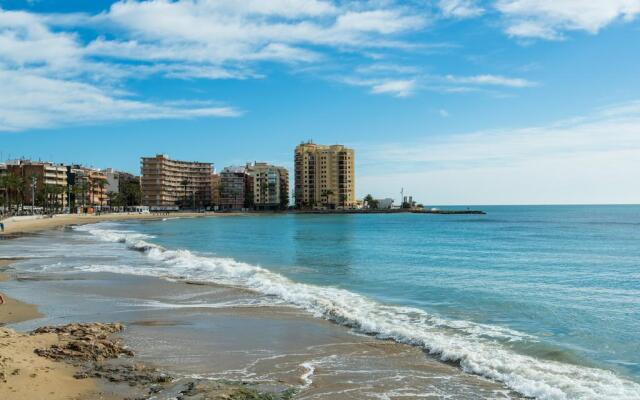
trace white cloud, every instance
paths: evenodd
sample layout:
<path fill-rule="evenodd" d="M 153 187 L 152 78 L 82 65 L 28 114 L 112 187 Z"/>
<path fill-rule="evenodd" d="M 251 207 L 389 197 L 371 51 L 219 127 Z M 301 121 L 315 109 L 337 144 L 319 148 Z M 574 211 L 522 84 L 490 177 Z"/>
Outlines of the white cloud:
<path fill-rule="evenodd" d="M 77 120 L 83 122 L 134 118 L 131 113 L 137 112 L 136 118 L 186 118 L 196 116 L 227 116 L 227 109 L 203 109 L 197 112 L 126 98 L 113 88 L 126 88 L 129 79 L 142 79 L 158 75 L 168 78 L 191 79 L 238 79 L 261 78 L 261 62 L 276 62 L 292 66 L 320 64 L 336 52 L 365 53 L 374 49 L 383 55 L 390 49 L 412 47 L 400 40 L 402 34 L 419 30 L 426 24 L 425 16 L 409 8 L 389 2 L 346 3 L 320 0 L 249 0 L 241 2 L 233 0 L 151 0 L 147 1 L 124 0 L 113 3 L 107 10 L 95 15 L 83 13 L 59 14 L 41 14 L 0 9 L 0 72 L 6 81 L 9 75 L 18 79 L 3 87 L 2 130 L 18 130 L 36 127 L 55 126 Z M 373 93 L 385 93 L 395 96 L 407 96 L 411 90 L 411 82 L 387 79 L 368 85 Z M 28 90 L 24 97 L 38 100 L 28 104 L 20 102 L 11 105 L 6 100 L 20 90 Z M 99 104 L 112 115 L 108 118 L 100 118 L 97 114 Z M 26 83 L 41 79 L 47 90 Z M 80 96 L 75 100 L 63 94 L 65 90 Z M 84 113 L 75 111 L 85 106 Z M 75 33 L 83 28 L 83 35 Z M 229 114 L 238 115 L 234 109 Z"/>
<path fill-rule="evenodd" d="M 457 77 L 449 74 L 446 79 L 451 82 L 460 84 L 483 85 L 501 86 L 519 88 L 536 86 L 536 83 L 525 79 L 517 78 L 512 78 L 495 75 L 481 75 L 465 77 Z"/>
<path fill-rule="evenodd" d="M 377 146 L 363 145 L 359 153 L 359 187 L 380 196 L 395 194 L 395 190 L 403 187 L 426 204 L 521 204 L 544 203 L 636 203 L 640 197 L 640 168 L 640 101 L 602 109 L 593 118 L 578 118 L 545 126 L 517 129 L 486 131 L 436 137 L 420 142 L 382 144 Z"/>
<path fill-rule="evenodd" d="M 412 79 L 375 78 L 342 77 L 336 77 L 335 80 L 348 85 L 355 86 L 367 87 L 372 94 L 386 94 L 400 98 L 411 96 L 417 87 L 417 81 Z"/>
<path fill-rule="evenodd" d="M 382 83 L 374 84 L 371 91 L 376 94 L 391 94 L 397 97 L 406 97 L 411 95 L 416 86 L 416 82 L 413 80 L 390 80 Z"/>
<path fill-rule="evenodd" d="M 481 15 L 484 13 L 484 9 L 477 4 L 476 0 L 441 0 L 437 3 L 445 17 L 466 18 L 476 17 Z"/>
<path fill-rule="evenodd" d="M 135 100 L 122 96 L 117 96 L 90 84 L 72 81 L 47 78 L 14 71 L 0 71 L 0 85 L 2 92 L 0 99 L 0 131 L 18 131 L 37 128 L 47 128 L 62 125 L 70 125 L 125 120 L 166 119 L 206 117 L 235 117 L 242 115 L 240 111 L 231 107 L 227 107 L 199 104 L 193 105 L 188 102 L 183 104 L 159 104 Z"/>
<path fill-rule="evenodd" d="M 512 36 L 527 38 L 556 39 L 561 38 L 564 31 L 579 30 L 595 34 L 604 27 L 619 19 L 627 21 L 633 20 L 640 12 L 640 0 L 497 0 L 494 7 L 507 18 L 507 25 L 506 32 Z"/>

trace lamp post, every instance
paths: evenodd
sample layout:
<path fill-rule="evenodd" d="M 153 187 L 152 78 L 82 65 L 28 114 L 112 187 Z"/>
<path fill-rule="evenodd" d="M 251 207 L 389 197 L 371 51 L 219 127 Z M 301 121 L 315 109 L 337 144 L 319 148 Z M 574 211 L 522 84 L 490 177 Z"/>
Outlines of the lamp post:
<path fill-rule="evenodd" d="M 31 185 L 32 203 L 31 201 L 32 209 L 32 215 L 36 214 L 35 213 L 35 190 L 37 183 L 37 177 L 34 175 L 32 175 L 31 180 Z"/>

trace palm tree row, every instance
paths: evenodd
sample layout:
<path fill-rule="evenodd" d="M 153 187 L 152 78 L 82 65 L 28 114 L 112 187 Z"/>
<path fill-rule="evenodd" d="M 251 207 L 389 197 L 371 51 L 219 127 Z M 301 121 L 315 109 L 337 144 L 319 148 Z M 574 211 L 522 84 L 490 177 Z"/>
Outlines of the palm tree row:
<path fill-rule="evenodd" d="M 31 190 L 32 196 L 32 205 L 41 204 L 44 212 L 55 212 L 62 209 L 65 190 L 62 186 L 46 184 L 41 187 L 40 190 L 36 190 L 37 186 L 37 175 L 32 175 L 28 180 L 22 177 L 13 173 L 8 173 L 0 176 L 0 191 L 2 195 L 0 202 L 4 207 L 3 208 L 7 214 L 13 214 L 15 212 L 24 210 L 24 194 Z"/>

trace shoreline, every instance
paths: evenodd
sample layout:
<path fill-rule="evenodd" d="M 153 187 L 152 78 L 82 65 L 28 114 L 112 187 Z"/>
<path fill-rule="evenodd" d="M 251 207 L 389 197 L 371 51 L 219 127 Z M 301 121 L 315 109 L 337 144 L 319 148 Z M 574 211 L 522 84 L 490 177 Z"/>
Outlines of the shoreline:
<path fill-rule="evenodd" d="M 17 324 L 16 329 L 26 332 L 44 326 L 97 322 L 101 324 L 122 323 L 129 327 L 119 336 L 136 354 L 133 359 L 118 359 L 155 371 L 156 366 L 176 380 L 163 391 L 177 387 L 181 393 L 195 384 L 194 398 L 203 393 L 216 394 L 222 389 L 225 393 L 252 393 L 251 399 L 286 399 L 315 397 L 319 399 L 349 399 L 348 393 L 357 393 L 364 399 L 409 388 L 417 397 L 427 385 L 460 398 L 493 398 L 499 393 L 507 398 L 521 398 L 500 383 L 488 381 L 465 373 L 457 367 L 425 355 L 421 348 L 353 333 L 341 325 L 317 318 L 295 308 L 259 305 L 261 294 L 217 284 L 192 285 L 187 282 L 166 280 L 161 278 L 102 273 L 79 273 L 61 277 L 46 275 L 32 275 L 30 280 L 14 280 L 7 288 L 27 296 L 35 304 L 42 305 L 44 314 L 42 320 Z M 105 399 L 123 399 L 121 386 L 98 379 L 94 386 L 79 398 L 90 400 L 96 391 Z M 68 378 L 78 373 L 78 369 L 67 369 L 62 372 Z M 40 398 L 28 392 L 20 399 L 33 400 Z M 152 386 L 138 385 L 134 390 L 149 390 Z M 217 307 L 232 302 L 240 305 Z M 53 400 L 66 397 L 44 396 Z M 153 306 L 165 303 L 169 308 Z"/>
<path fill-rule="evenodd" d="M 15 235 L 33 233 L 73 225 L 82 225 L 102 222 L 136 220 L 148 220 L 152 221 L 165 219 L 218 217 L 231 216 L 260 215 L 364 215 L 391 214 L 421 214 L 444 215 L 486 215 L 486 212 L 478 210 L 295 210 L 291 211 L 268 211 L 264 212 L 256 211 L 245 212 L 241 211 L 226 211 L 188 212 L 156 213 L 116 213 L 94 214 L 56 214 L 52 216 L 19 217 L 15 220 L 11 217 L 0 221 L 4 224 L 4 231 L 0 232 L 0 240 L 3 236 L 6 238 Z"/>
<path fill-rule="evenodd" d="M 37 306 L 20 301 L 0 293 L 0 350 L 0 399 L 17 398 L 27 400 L 47 399 L 52 400 L 111 400 L 152 399 L 159 395 L 163 398 L 200 399 L 221 399 L 290 400 L 296 391 L 275 381 L 256 384 L 251 382 L 203 379 L 167 373 L 155 367 L 154 363 L 144 360 L 123 341 L 125 334 L 125 325 L 118 323 L 99 322 L 83 323 L 74 322 L 63 325 L 46 325 L 24 332 L 5 326 L 48 316 L 37 311 Z M 0 271 L 4 270 L 19 259 L 0 258 Z M 1 274 L 0 283 L 11 280 L 11 275 Z M 146 321 L 148 326 L 161 326 L 150 321 Z M 131 325 L 146 325 L 142 320 Z"/>
<path fill-rule="evenodd" d="M 4 325 L 9 324 L 27 321 L 41 317 L 42 315 L 38 310 L 37 306 L 12 298 L 0 291 L 0 328 Z M 15 259 L 6 259 L 0 258 L 0 283 L 11 279 L 11 276 L 5 272 L 8 267 L 16 261 Z"/>
<path fill-rule="evenodd" d="M 15 331 L 4 325 L 32 320 L 44 316 L 38 310 L 36 305 L 26 303 L 12 298 L 0 292 L 0 347 L 2 351 L 0 358 L 0 398 L 10 398 L 33 399 L 47 398 L 52 400 L 78 398 L 86 399 L 103 397 L 99 393 L 99 385 L 97 379 L 88 379 L 80 382 L 74 378 L 77 368 L 67 364 L 59 363 L 36 355 L 36 349 L 60 345 L 60 340 L 54 333 L 34 335 Z M 0 282 L 11 280 L 11 276 L 4 272 L 16 259 L 0 259 Z"/>
<path fill-rule="evenodd" d="M 108 213 L 96 215 L 97 214 L 57 214 L 51 217 L 44 216 L 39 218 L 27 219 L 22 219 L 11 221 L 11 217 L 0 222 L 4 223 L 4 232 L 0 232 L 0 238 L 15 235 L 32 233 L 74 225 L 82 225 L 114 221 L 141 220 L 148 220 L 152 221 L 161 220 L 167 218 L 197 218 L 227 216 L 237 216 L 247 214 L 242 212 L 232 213 L 208 212 L 181 212 L 168 214 L 164 213 Z"/>

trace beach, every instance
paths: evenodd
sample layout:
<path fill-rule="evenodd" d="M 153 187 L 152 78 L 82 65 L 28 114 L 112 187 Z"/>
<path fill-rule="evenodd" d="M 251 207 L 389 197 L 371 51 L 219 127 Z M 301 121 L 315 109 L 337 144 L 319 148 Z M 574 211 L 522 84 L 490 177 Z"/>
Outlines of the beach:
<path fill-rule="evenodd" d="M 108 221 L 147 220 L 161 220 L 167 218 L 195 218 L 217 216 L 241 215 L 243 213 L 185 212 L 177 213 L 114 213 L 92 214 L 56 214 L 52 216 L 43 216 L 8 218 L 4 220 L 0 221 L 4 223 L 4 232 L 0 232 L 0 235 L 7 235 L 25 233 L 30 233 L 73 225 L 79 225 L 90 224 Z"/>
<path fill-rule="evenodd" d="M 419 388 L 431 387 L 437 393 L 458 393 L 460 398 L 489 398 L 498 394 L 505 398 L 519 398 L 500 385 L 465 374 L 455 367 L 425 357 L 423 352 L 414 347 L 352 334 L 340 326 L 313 318 L 305 313 L 289 307 L 260 306 L 260 297 L 254 293 L 223 286 L 168 281 L 156 278 L 136 277 L 100 273 L 52 277 L 45 274 L 19 273 L 20 264 L 15 264 L 10 276 L 19 279 L 5 282 L 6 290 L 20 297 L 29 296 L 43 311 L 13 325 L 20 331 L 29 331 L 41 326 L 57 326 L 72 323 L 123 322 L 127 327 L 120 335 L 135 354 L 136 362 L 156 367 L 179 380 L 195 376 L 214 382 L 242 382 L 241 387 L 257 387 L 265 393 L 282 393 L 288 390 L 305 393 L 300 398 L 319 398 L 334 399 L 369 398 L 395 391 L 404 398 L 420 397 Z M 22 399 L 39 399 L 42 393 L 32 388 L 51 387 L 46 383 L 55 378 L 59 386 L 72 389 L 65 391 L 56 386 L 47 393 L 48 399 L 120 397 L 123 387 L 97 379 L 74 381 L 77 368 L 37 357 L 33 352 L 34 348 L 56 344 L 55 335 L 28 335 L 4 328 L 5 336 L 0 343 L 11 351 L 9 358 L 19 359 L 26 353 L 28 368 L 23 362 L 6 364 L 7 383 L 0 385 L 8 393 L 19 393 Z M 38 386 L 25 384 L 24 378 L 34 374 L 47 370 Z M 162 304 L 174 303 L 170 314 Z M 23 371 L 18 377 L 9 372 L 16 368 Z M 3 306 L 14 312 L 14 302 Z M 20 392 L 10 392 L 18 386 Z M 194 306 L 193 299 L 201 300 Z"/>
<path fill-rule="evenodd" d="M 4 237 L 0 244 L 0 255 L 13 263 L 4 267 L 0 291 L 15 301 L 32 304 L 37 314 L 10 324 L 9 328 L 24 333 L 43 327 L 83 323 L 124 324 L 118 335 L 135 356 L 123 358 L 170 376 L 175 384 L 212 391 L 207 384 L 233 383 L 260 393 L 302 399 L 403 399 L 407 398 L 516 399 L 525 397 L 549 400 L 562 399 L 637 398 L 640 388 L 636 380 L 636 338 L 624 327 L 633 327 L 633 283 L 620 283 L 634 267 L 633 226 L 617 223 L 592 224 L 593 210 L 571 209 L 560 227 L 566 237 L 585 235 L 579 240 L 558 242 L 556 209 L 494 209 L 486 216 L 392 215 L 247 215 L 225 218 L 164 218 L 153 220 L 100 221 Z M 607 221 L 628 221 L 635 208 L 598 209 Z M 607 241 L 589 241 L 597 229 L 609 234 Z M 108 384 L 98 380 L 100 393 L 120 393 Z M 414 231 L 409 242 L 405 233 L 408 227 Z M 628 305 L 618 312 L 615 303 Z M 567 234 L 567 219 L 574 230 Z"/>

